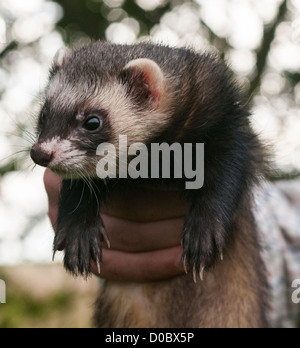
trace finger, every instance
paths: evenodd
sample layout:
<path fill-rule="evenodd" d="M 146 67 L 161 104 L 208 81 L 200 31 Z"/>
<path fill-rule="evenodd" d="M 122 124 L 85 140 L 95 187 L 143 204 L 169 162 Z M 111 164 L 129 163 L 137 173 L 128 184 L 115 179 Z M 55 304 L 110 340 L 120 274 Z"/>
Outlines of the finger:
<path fill-rule="evenodd" d="M 109 235 L 111 246 L 114 250 L 119 250 L 125 252 L 130 252 L 139 253 L 164 249 L 174 247 L 180 245 L 183 227 L 184 227 L 184 218 L 174 219 L 148 223 L 141 223 L 125 220 L 102 214 L 102 217 L 107 231 Z"/>
<path fill-rule="evenodd" d="M 59 199 L 62 181 L 62 179 L 57 176 L 48 169 L 46 169 L 44 176 L 44 183 L 45 187 L 48 197 L 49 206 L 49 210 L 48 214 L 52 225 L 54 229 L 56 228 L 56 224 L 58 215 L 58 209 Z"/>
<path fill-rule="evenodd" d="M 159 189 L 148 187 L 145 184 L 140 186 L 137 182 L 132 183 L 126 182 L 126 184 L 122 183 L 118 183 L 114 187 L 110 188 L 109 199 L 106 204 L 102 208 L 102 213 L 120 218 L 143 223 L 153 222 L 161 220 L 179 218 L 185 215 L 189 207 L 188 203 L 179 191 L 165 187 Z"/>
<path fill-rule="evenodd" d="M 99 276 L 97 266 L 92 263 L 92 272 L 96 275 L 104 279 L 112 281 L 122 282 L 124 281 L 141 283 L 157 281 L 168 279 L 179 275 L 184 274 L 184 269 L 182 259 L 183 252 L 182 247 L 175 247 L 169 249 L 153 252 L 137 254 L 132 254 L 108 250 L 103 250 L 103 261 L 101 265 L 101 273 Z"/>
<path fill-rule="evenodd" d="M 44 174 L 44 183 L 46 191 L 48 196 L 49 202 L 52 205 L 58 205 L 60 192 L 62 183 L 62 179 L 56 175 L 48 169 L 47 168 Z"/>

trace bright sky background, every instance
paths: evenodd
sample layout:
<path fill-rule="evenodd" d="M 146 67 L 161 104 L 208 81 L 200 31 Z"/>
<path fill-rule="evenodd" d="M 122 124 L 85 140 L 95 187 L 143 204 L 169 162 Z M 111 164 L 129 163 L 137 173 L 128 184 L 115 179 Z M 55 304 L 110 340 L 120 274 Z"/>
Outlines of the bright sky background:
<path fill-rule="evenodd" d="M 61 35 L 55 31 L 55 24 L 62 15 L 62 10 L 57 4 L 43 0 L 0 0 L 0 45 L 14 39 L 24 44 L 33 43 L 32 47 L 21 47 L 19 52 L 15 54 L 13 68 L 10 72 L 0 68 L 0 90 L 5 88 L 5 92 L 0 101 L 0 118 L 1 122 L 0 141 L 0 160 L 27 146 L 26 141 L 21 141 L 11 133 L 16 133 L 15 126 L 16 122 L 27 122 L 33 124 L 33 118 L 38 107 L 33 102 L 44 88 L 50 63 L 57 49 L 64 45 Z M 199 16 L 220 36 L 228 38 L 233 48 L 227 58 L 232 67 L 241 77 L 241 83 L 247 83 L 247 76 L 253 72 L 255 67 L 255 50 L 260 46 L 264 24 L 272 23 L 281 0 L 197 0 L 202 6 L 200 12 L 198 8 L 185 4 L 176 8 L 164 16 L 160 24 L 153 28 L 151 36 L 154 40 L 180 46 L 189 44 L 199 50 L 210 49 L 205 30 L 200 26 Z M 295 108 L 286 94 L 278 98 L 286 83 L 280 73 L 283 69 L 293 72 L 300 72 L 300 0 L 290 0 L 292 10 L 290 20 L 281 24 L 276 34 L 276 39 L 269 57 L 269 67 L 263 82 L 261 95 L 256 98 L 254 109 L 254 126 L 269 143 L 274 143 L 277 163 L 287 169 L 300 168 L 300 115 L 299 108 Z M 42 170 L 37 167 L 34 171 L 28 170 L 7 175 L 0 183 L 0 264 L 10 264 L 27 260 L 37 262 L 50 262 L 53 234 L 48 219 L 43 217 L 23 243 L 18 239 L 31 219 L 38 215 L 44 217 L 48 208 L 42 182 Z M 119 43 L 133 43 L 139 33 L 139 23 L 131 18 L 126 18 L 120 23 L 112 23 L 107 31 L 107 39 Z M 110 18 L 118 18 L 122 0 L 105 0 L 112 8 Z M 137 0 L 138 4 L 146 9 L 153 9 L 164 0 Z M 12 33 L 7 31 L 7 18 L 14 21 Z M 300 84 L 297 89 L 298 107 L 300 103 Z M 23 167 L 30 166 L 31 162 L 28 158 Z"/>

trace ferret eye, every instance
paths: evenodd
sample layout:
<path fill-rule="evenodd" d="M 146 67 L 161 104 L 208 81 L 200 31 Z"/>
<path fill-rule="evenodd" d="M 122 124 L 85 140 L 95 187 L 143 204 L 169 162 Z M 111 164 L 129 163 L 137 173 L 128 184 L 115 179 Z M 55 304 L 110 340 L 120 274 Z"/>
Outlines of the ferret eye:
<path fill-rule="evenodd" d="M 91 117 L 85 122 L 84 127 L 86 130 L 90 131 L 94 131 L 98 129 L 102 126 L 102 122 L 98 117 L 94 116 L 92 117 Z"/>

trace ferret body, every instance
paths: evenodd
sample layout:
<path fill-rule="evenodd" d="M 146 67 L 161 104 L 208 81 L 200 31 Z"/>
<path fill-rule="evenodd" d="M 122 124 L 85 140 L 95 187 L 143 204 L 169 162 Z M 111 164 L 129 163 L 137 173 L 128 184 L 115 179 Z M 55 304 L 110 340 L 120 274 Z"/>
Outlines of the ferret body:
<path fill-rule="evenodd" d="M 38 125 L 38 140 L 32 149 L 31 156 L 36 163 L 49 168 L 64 178 L 59 208 L 59 214 L 53 252 L 65 249 L 65 268 L 73 274 L 87 277 L 91 271 L 90 260 L 94 261 L 100 268 L 101 256 L 101 242 L 108 239 L 99 211 L 109 194 L 110 187 L 119 181 L 134 180 L 120 178 L 120 171 L 115 179 L 105 180 L 97 177 L 97 147 L 102 144 L 113 144 L 117 150 L 116 157 L 124 155 L 119 147 L 119 135 L 127 135 L 128 145 L 143 143 L 149 148 L 152 143 L 191 144 L 195 148 L 197 143 L 205 143 L 205 165 L 204 186 L 197 190 L 187 190 L 185 185 L 187 178 L 171 178 L 145 179 L 147 185 L 167 184 L 182 192 L 189 203 L 190 207 L 185 219 L 182 241 L 184 251 L 183 260 L 193 277 L 183 276 L 160 283 L 138 285 L 107 283 L 97 303 L 95 321 L 97 327 L 266 327 L 266 294 L 267 284 L 255 225 L 252 213 L 252 188 L 258 183 L 264 169 L 263 151 L 250 126 L 250 113 L 241 101 L 241 96 L 229 70 L 217 57 L 211 54 L 200 54 L 188 49 L 178 49 L 147 43 L 128 46 L 114 45 L 103 42 L 97 42 L 72 51 L 61 51 L 56 55 Z M 200 278 L 205 280 L 197 285 L 193 282 Z M 195 164 L 197 159 L 194 155 L 191 161 Z"/>

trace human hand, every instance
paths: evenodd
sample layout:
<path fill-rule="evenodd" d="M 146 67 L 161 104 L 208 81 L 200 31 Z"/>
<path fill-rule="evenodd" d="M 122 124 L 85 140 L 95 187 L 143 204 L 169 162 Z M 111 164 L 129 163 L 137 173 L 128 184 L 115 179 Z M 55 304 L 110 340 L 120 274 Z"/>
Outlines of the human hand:
<path fill-rule="evenodd" d="M 130 188 L 120 187 L 112 193 L 108 205 L 103 207 L 101 215 L 104 221 L 111 245 L 110 250 L 104 241 L 103 246 L 103 257 L 100 277 L 111 281 L 144 282 L 164 280 L 182 274 L 184 270 L 182 259 L 183 250 L 180 246 L 186 208 L 185 202 L 180 199 L 177 191 L 169 191 L 148 189 L 130 186 Z M 47 169 L 44 177 L 44 181 L 49 201 L 49 216 L 54 229 L 57 218 L 61 179 Z M 99 276 L 96 265 L 92 265 L 92 270 L 95 275 Z"/>

